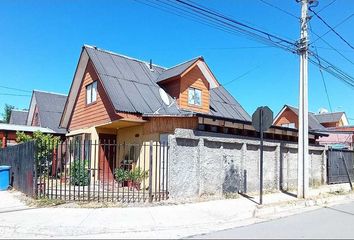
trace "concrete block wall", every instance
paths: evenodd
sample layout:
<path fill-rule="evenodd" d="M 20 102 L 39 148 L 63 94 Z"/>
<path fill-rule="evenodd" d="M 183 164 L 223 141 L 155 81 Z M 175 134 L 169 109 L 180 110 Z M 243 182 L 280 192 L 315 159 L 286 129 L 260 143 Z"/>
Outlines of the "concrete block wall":
<path fill-rule="evenodd" d="M 175 134 L 169 136 L 169 185 L 170 197 L 175 198 L 181 198 L 198 197 L 204 195 L 219 195 L 241 191 L 247 193 L 257 192 L 259 188 L 259 157 L 260 151 L 258 139 L 246 138 L 223 134 L 189 130 L 190 129 L 176 129 Z M 264 190 L 292 190 L 297 188 L 297 145 L 285 142 L 264 141 Z M 313 186 L 324 184 L 326 180 L 326 163 L 325 148 L 322 146 L 310 146 L 310 184 Z"/>

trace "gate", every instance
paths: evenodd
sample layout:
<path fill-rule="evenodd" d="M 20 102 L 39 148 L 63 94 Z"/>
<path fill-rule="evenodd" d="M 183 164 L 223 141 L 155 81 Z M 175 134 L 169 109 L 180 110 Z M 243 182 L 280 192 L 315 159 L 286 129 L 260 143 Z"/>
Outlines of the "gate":
<path fill-rule="evenodd" d="M 0 149 L 0 165 L 6 165 L 11 166 L 10 173 L 10 185 L 16 189 L 28 195 L 28 196 L 35 197 L 35 187 L 34 183 L 35 179 L 35 142 L 31 141 L 13 146 L 9 146 L 5 148 Z"/>
<path fill-rule="evenodd" d="M 351 179 L 354 180 L 353 161 L 354 151 L 346 150 L 337 150 L 331 149 L 327 151 L 327 180 L 328 184 L 348 183 L 348 178 L 345 167 L 344 162 L 345 161 L 349 174 Z"/>

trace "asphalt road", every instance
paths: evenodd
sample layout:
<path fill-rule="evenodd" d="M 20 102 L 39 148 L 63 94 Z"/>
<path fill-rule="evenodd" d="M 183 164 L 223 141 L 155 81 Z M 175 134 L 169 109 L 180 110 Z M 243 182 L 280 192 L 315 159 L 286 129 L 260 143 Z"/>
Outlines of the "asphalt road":
<path fill-rule="evenodd" d="M 193 238 L 215 239 L 232 238 L 311 238 L 330 238 L 334 239 L 341 238 L 354 238 L 354 202 L 350 202 L 352 203 L 322 208 L 317 210 L 270 221 L 232 229 L 212 233 L 204 235 L 194 236 Z"/>

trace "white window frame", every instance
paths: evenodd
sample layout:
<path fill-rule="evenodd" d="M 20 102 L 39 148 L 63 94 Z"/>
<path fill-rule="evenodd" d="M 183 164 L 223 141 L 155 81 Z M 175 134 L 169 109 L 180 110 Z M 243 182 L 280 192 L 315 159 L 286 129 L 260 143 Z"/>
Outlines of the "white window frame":
<path fill-rule="evenodd" d="M 86 88 L 86 104 L 88 105 L 93 103 L 97 101 L 97 81 L 96 81 L 92 82 L 93 83 L 87 85 Z"/>
<path fill-rule="evenodd" d="M 191 86 L 188 90 L 188 103 L 189 105 L 198 106 L 198 107 L 202 106 L 202 90 L 192 87 Z M 200 95 L 200 99 L 198 104 L 196 101 L 196 93 L 199 93 Z M 193 94 L 193 97 L 191 97 L 191 94 Z"/>

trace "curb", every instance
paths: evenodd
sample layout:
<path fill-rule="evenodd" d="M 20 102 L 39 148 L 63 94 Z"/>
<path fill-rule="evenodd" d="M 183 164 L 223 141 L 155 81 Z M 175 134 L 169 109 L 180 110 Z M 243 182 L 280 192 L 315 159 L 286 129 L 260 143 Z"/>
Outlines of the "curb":
<path fill-rule="evenodd" d="M 252 217 L 259 218 L 263 218 L 268 217 L 275 214 L 280 214 L 286 212 L 292 212 L 296 210 L 309 208 L 310 211 L 312 207 L 313 208 L 317 208 L 326 206 L 331 205 L 344 203 L 349 201 L 354 200 L 354 194 L 346 194 L 348 195 L 343 195 L 330 197 L 326 197 L 314 199 L 296 200 L 292 202 L 280 203 L 274 206 L 268 206 L 266 205 L 262 206 L 258 206 L 254 211 Z"/>

